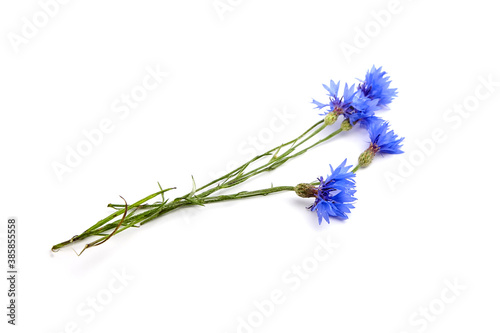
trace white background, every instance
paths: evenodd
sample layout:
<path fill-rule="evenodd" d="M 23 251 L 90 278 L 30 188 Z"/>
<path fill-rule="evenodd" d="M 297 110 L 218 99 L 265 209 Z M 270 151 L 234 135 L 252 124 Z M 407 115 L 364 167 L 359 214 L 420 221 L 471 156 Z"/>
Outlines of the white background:
<path fill-rule="evenodd" d="M 390 1 L 220 1 L 231 9 L 219 14 L 212 1 L 67 1 L 44 23 L 39 1 L 3 1 L 0 7 L 1 36 L 0 101 L 2 263 L 5 259 L 5 227 L 8 216 L 19 218 L 19 268 L 18 327 L 6 325 L 6 281 L 1 282 L 2 330 L 25 332 L 98 332 L 121 331 L 173 332 L 493 332 L 499 330 L 500 293 L 498 193 L 499 184 L 497 139 L 500 99 L 500 53 L 497 42 L 500 25 L 494 2 L 481 0 L 471 2 L 402 0 L 395 8 Z M 318 225 L 315 215 L 304 208 L 312 202 L 289 193 L 189 209 L 167 215 L 137 230 L 130 230 L 79 257 L 69 248 L 52 255 L 51 246 L 81 232 L 111 211 L 105 206 L 124 197 L 131 203 L 157 190 L 157 180 L 165 187 L 178 186 L 172 197 L 190 191 L 191 175 L 202 185 L 234 163 L 242 163 L 250 157 L 248 150 L 254 137 L 261 152 L 294 137 L 320 118 L 310 102 L 312 98 L 327 100 L 322 85 L 331 79 L 356 83 L 373 64 L 384 67 L 400 94 L 382 115 L 397 133 L 405 137 L 405 155 L 380 157 L 357 175 L 358 203 L 347 221 Z M 243 186 L 247 189 L 312 181 L 346 158 L 352 165 L 367 145 L 367 134 L 357 129 Z M 68 147 L 74 149 L 85 140 L 84 131 L 96 130 L 103 119 L 110 119 L 114 126 L 81 162 L 58 180 L 52 164 L 65 162 Z M 113 105 L 143 82 L 149 67 L 170 74 L 127 115 L 114 112 Z M 35 14 L 42 26 L 26 38 L 26 19 L 31 23 Z M 341 244 L 330 254 L 317 246 L 332 239 Z M 281 303 L 269 306 L 270 294 L 282 292 Z M 380 25 L 372 13 L 393 11 Z M 346 56 L 340 47 L 350 44 L 358 53 Z M 291 270 L 304 265 L 309 273 L 300 277 Z M 121 284 L 114 276 L 125 272 L 130 279 Z M 429 143 L 434 133 L 442 133 L 439 142 Z M 14 46 L 13 36 L 25 38 L 22 44 Z M 95 297 L 99 312 L 89 305 Z M 386 177 L 399 177 L 391 186 Z M 368 29 L 369 36 L 364 39 L 359 32 Z M 254 302 L 268 305 L 260 311 Z M 285 121 L 275 115 L 288 113 Z"/>

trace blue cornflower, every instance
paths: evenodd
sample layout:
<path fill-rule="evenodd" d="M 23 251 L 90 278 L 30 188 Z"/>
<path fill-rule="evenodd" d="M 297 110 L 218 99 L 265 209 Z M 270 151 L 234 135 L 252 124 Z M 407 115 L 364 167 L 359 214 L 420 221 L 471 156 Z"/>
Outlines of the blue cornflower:
<path fill-rule="evenodd" d="M 324 104 L 313 99 L 313 103 L 316 104 L 316 108 L 322 109 L 329 106 L 329 110 L 323 114 L 323 116 L 334 110 L 340 113 L 344 110 L 350 107 L 355 93 L 355 85 L 353 85 L 350 88 L 346 82 L 342 96 L 338 93 L 340 85 L 340 81 L 336 83 L 332 80 L 330 82 L 330 86 L 323 84 L 323 86 L 328 92 L 330 98 L 330 102 L 328 104 Z"/>
<path fill-rule="evenodd" d="M 322 103 L 315 100 L 311 101 L 316 105 L 316 108 L 321 109 L 328 107 L 327 111 L 321 115 L 328 115 L 332 118 L 328 122 L 329 124 L 334 123 L 339 115 L 343 115 L 352 124 L 357 121 L 366 117 L 373 116 L 375 111 L 378 109 L 378 101 L 375 101 L 367 97 L 359 90 L 355 90 L 355 84 L 351 85 L 345 84 L 342 96 L 339 94 L 340 82 L 335 83 L 332 79 L 330 82 L 330 86 L 324 85 L 323 86 L 328 92 L 330 102 L 327 104 Z"/>
<path fill-rule="evenodd" d="M 349 120 L 350 124 L 353 125 L 358 121 L 370 117 L 374 117 L 374 112 L 378 110 L 379 108 L 377 100 L 373 100 L 366 97 L 358 91 L 354 96 L 351 104 L 351 108 L 349 109 L 343 114 L 345 118 Z"/>
<path fill-rule="evenodd" d="M 331 174 L 325 179 L 322 177 L 318 178 L 319 184 L 316 188 L 309 184 L 300 184 L 296 186 L 296 191 L 299 196 L 306 197 L 316 197 L 314 204 L 307 209 L 316 211 L 320 225 L 323 219 L 329 223 L 329 218 L 332 217 L 342 219 L 348 219 L 346 213 L 350 213 L 350 209 L 355 208 L 351 203 L 357 199 L 352 196 L 356 191 L 354 178 L 355 174 L 348 170 L 353 166 L 346 166 L 346 159 L 334 170 L 330 164 Z"/>
<path fill-rule="evenodd" d="M 376 69 L 374 65 L 371 70 L 367 72 L 365 76 L 365 80 L 360 83 L 357 89 L 362 92 L 364 96 L 372 100 L 377 100 L 377 106 L 382 107 L 387 107 L 388 103 L 389 105 L 393 99 L 393 98 L 397 96 L 397 88 L 389 88 L 391 82 L 385 71 L 382 71 L 382 67 L 377 68 Z"/>
<path fill-rule="evenodd" d="M 405 139 L 403 138 L 398 138 L 394 131 L 389 129 L 389 123 L 384 121 L 374 121 L 369 124 L 367 129 L 370 137 L 371 145 L 375 151 L 375 153 L 399 154 L 404 152 L 399 148 L 403 147 L 401 142 Z"/>
<path fill-rule="evenodd" d="M 359 167 L 365 167 L 370 164 L 377 153 L 396 154 L 400 154 L 404 152 L 401 150 L 403 137 L 398 138 L 398 137 L 393 130 L 389 130 L 389 123 L 377 117 L 371 117 L 364 120 L 361 124 L 361 126 L 365 127 L 368 131 L 370 139 L 370 147 L 359 156 Z"/>

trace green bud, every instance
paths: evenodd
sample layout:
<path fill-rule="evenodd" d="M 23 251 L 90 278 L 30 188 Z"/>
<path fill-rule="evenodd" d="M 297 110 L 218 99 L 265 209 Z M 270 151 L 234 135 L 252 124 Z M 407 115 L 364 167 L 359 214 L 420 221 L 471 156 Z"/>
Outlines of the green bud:
<path fill-rule="evenodd" d="M 315 197 L 317 193 L 317 191 L 316 187 L 310 184 L 306 183 L 301 183 L 297 185 L 296 185 L 294 189 L 296 194 L 300 197 L 305 198 Z"/>
<path fill-rule="evenodd" d="M 344 119 L 342 123 L 341 122 L 341 127 L 339 127 L 343 130 L 341 131 L 348 131 L 352 129 L 352 127 L 353 127 L 348 119 Z"/>
<path fill-rule="evenodd" d="M 366 150 L 360 155 L 358 160 L 359 162 L 360 167 L 366 167 L 370 165 L 374 158 L 375 154 L 375 152 L 371 149 L 370 148 Z"/>
<path fill-rule="evenodd" d="M 339 115 L 334 112 L 330 112 L 325 116 L 324 123 L 327 125 L 331 125 L 335 123 Z"/>

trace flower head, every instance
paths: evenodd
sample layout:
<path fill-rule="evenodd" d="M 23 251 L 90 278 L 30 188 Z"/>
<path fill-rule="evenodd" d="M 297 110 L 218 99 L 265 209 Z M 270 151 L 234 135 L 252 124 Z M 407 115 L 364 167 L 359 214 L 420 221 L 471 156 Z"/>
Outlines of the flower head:
<path fill-rule="evenodd" d="M 378 101 L 375 101 L 363 95 L 360 90 L 355 90 L 355 84 L 351 85 L 345 84 L 342 95 L 339 94 L 340 82 L 335 83 L 332 79 L 329 86 L 323 84 L 323 87 L 327 90 L 330 101 L 328 104 L 321 103 L 313 99 L 313 103 L 316 105 L 316 108 L 321 109 L 328 107 L 327 111 L 321 115 L 328 115 L 335 120 L 336 120 L 339 115 L 343 115 L 352 125 L 356 121 L 374 115 L 374 111 L 378 110 Z"/>
<path fill-rule="evenodd" d="M 322 115 L 328 114 L 329 112 L 334 111 L 338 113 L 342 113 L 346 109 L 350 108 L 355 92 L 355 87 L 353 84 L 350 88 L 346 83 L 342 95 L 339 94 L 340 81 L 336 83 L 331 79 L 329 87 L 323 83 L 323 87 L 327 90 L 330 101 L 328 104 L 324 104 L 317 101 L 313 99 L 313 103 L 316 104 L 316 108 L 322 109 L 329 106 L 329 110 Z"/>
<path fill-rule="evenodd" d="M 373 100 L 365 96 L 359 91 L 357 91 L 353 98 L 353 100 L 351 103 L 351 108 L 346 111 L 343 115 L 353 125 L 358 121 L 366 118 L 374 116 L 374 112 L 379 109 L 378 102 L 377 100 Z"/>
<path fill-rule="evenodd" d="M 373 65 L 372 69 L 367 72 L 365 76 L 365 80 L 360 83 L 357 89 L 362 92 L 364 96 L 372 100 L 377 100 L 377 106 L 381 107 L 385 107 L 390 104 L 393 98 L 397 96 L 397 88 L 389 88 L 391 82 L 385 71 L 382 71 L 382 67 L 376 68 Z"/>
<path fill-rule="evenodd" d="M 404 152 L 399 148 L 403 147 L 401 142 L 405 139 L 403 138 L 398 138 L 394 131 L 389 129 L 389 123 L 381 120 L 379 121 L 374 121 L 370 122 L 367 128 L 371 142 L 371 146 L 375 152 L 390 154 L 400 154 Z"/>
<path fill-rule="evenodd" d="M 344 160 L 335 170 L 330 164 L 331 174 L 325 179 L 322 177 L 318 178 L 320 184 L 316 187 L 310 188 L 309 192 L 311 196 L 316 198 L 314 204 L 308 208 L 312 211 L 316 211 L 317 213 L 319 225 L 323 219 L 329 223 L 329 218 L 332 217 L 342 219 L 348 219 L 346 213 L 350 213 L 350 209 L 355 208 L 351 203 L 357 199 L 352 196 L 356 192 L 354 177 L 356 175 L 348 170 L 353 166 L 345 166 L 347 160 Z"/>
<path fill-rule="evenodd" d="M 389 129 L 389 123 L 377 117 L 370 117 L 361 121 L 361 126 L 367 129 L 370 137 L 370 146 L 359 157 L 358 161 L 360 167 L 366 167 L 370 165 L 377 153 L 398 154 L 404 153 L 401 149 L 403 138 L 398 138 L 394 131 Z"/>

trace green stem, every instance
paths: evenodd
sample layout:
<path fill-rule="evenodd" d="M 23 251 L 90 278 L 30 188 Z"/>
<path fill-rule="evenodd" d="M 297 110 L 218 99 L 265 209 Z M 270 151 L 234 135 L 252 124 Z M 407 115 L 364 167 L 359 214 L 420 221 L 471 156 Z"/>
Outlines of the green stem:
<path fill-rule="evenodd" d="M 131 227 L 146 223 L 159 216 L 176 209 L 186 206 L 238 199 L 252 196 L 265 195 L 285 190 L 293 190 L 293 187 L 279 187 L 249 192 L 240 192 L 235 194 L 210 197 L 210 195 L 222 189 L 233 187 L 263 172 L 273 170 L 280 166 L 290 159 L 305 153 L 310 149 L 332 138 L 343 131 L 340 129 L 296 153 L 292 154 L 296 149 L 325 129 L 327 126 L 322 119 L 295 139 L 274 148 L 253 158 L 241 166 L 197 189 L 190 193 L 175 199 L 169 203 L 146 204 L 147 201 L 165 192 L 171 189 L 159 191 L 140 200 L 129 206 L 128 210 L 134 208 L 132 215 L 122 217 L 123 226 L 119 229 L 118 221 L 111 221 L 124 213 L 127 206 L 111 204 L 107 206 L 119 209 L 107 217 L 99 221 L 81 234 L 74 237 L 67 241 L 54 245 L 51 250 L 55 251 L 74 242 L 91 236 L 102 235 L 107 231 L 117 229 L 112 233 L 117 234 Z M 275 153 L 272 159 L 263 165 L 245 173 L 249 165 L 264 157 Z M 290 146 L 284 153 L 277 155 L 281 149 Z M 133 215 L 139 209 L 147 210 L 139 214 Z M 87 245 L 98 244 L 99 240 Z M 209 189 L 209 187 L 219 183 L 219 184 Z"/>
<path fill-rule="evenodd" d="M 52 250 L 55 251 L 74 242 L 93 236 L 102 236 L 102 237 L 86 245 L 83 250 L 98 245 L 109 238 L 109 235 L 103 235 L 103 232 L 113 229 L 115 230 L 114 235 L 118 234 L 131 227 L 137 227 L 138 224 L 142 225 L 148 223 L 154 218 L 162 215 L 184 206 L 191 206 L 196 204 L 186 201 L 174 201 L 168 204 L 164 204 L 146 205 L 149 207 L 155 207 L 155 208 L 143 213 L 134 216 L 131 221 L 124 217 L 120 222 L 115 221 L 107 224 L 97 229 L 89 229 L 80 235 L 74 237 L 68 241 L 57 244 L 53 246 Z M 253 191 L 244 191 L 232 194 L 222 195 L 212 197 L 204 198 L 199 201 L 201 205 L 231 200 L 235 200 L 257 196 L 265 196 L 274 193 L 285 191 L 294 191 L 294 186 L 279 186 Z M 120 229 L 121 223 L 123 225 Z"/>

